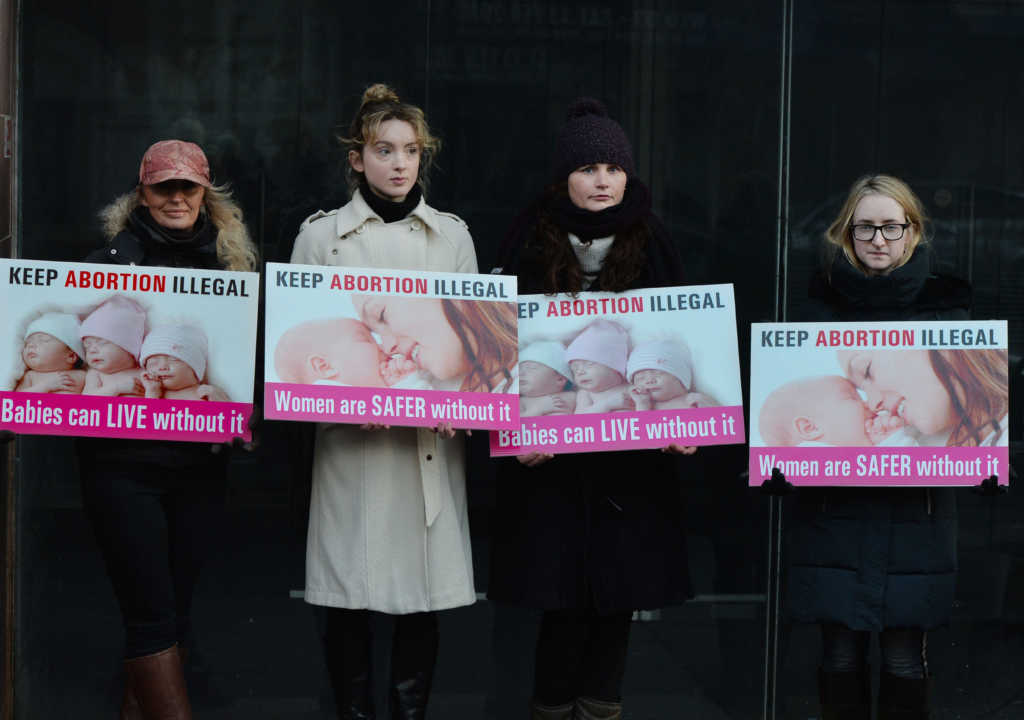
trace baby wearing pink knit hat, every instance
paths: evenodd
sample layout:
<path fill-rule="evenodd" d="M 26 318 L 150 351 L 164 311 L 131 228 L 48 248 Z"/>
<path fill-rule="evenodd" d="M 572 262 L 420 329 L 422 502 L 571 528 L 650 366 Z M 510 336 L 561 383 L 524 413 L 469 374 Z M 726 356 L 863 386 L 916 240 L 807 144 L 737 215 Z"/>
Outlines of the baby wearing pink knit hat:
<path fill-rule="evenodd" d="M 145 329 L 146 312 L 140 305 L 126 296 L 116 295 L 103 303 L 90 313 L 81 324 L 79 331 L 85 353 L 85 360 L 88 368 L 82 393 L 88 395 L 123 396 L 143 396 L 138 359 Z"/>
<path fill-rule="evenodd" d="M 625 380 L 629 350 L 628 332 L 620 324 L 600 318 L 587 326 L 567 347 L 565 357 L 572 372 L 574 385 L 578 388 L 575 414 L 600 413 L 635 410 L 631 394 L 631 387 Z"/>
<path fill-rule="evenodd" d="M 154 327 L 145 338 L 140 351 L 140 360 L 144 369 L 142 376 L 146 397 L 226 402 L 230 399 L 225 392 L 216 386 L 203 383 L 206 374 L 208 351 L 208 338 L 200 328 L 185 324 L 169 324 Z"/>
<path fill-rule="evenodd" d="M 632 385 L 633 397 L 638 410 L 708 407 L 721 405 L 713 397 L 693 390 L 694 378 L 692 355 L 687 345 L 680 340 L 656 340 L 638 344 L 629 357 L 627 375 Z"/>

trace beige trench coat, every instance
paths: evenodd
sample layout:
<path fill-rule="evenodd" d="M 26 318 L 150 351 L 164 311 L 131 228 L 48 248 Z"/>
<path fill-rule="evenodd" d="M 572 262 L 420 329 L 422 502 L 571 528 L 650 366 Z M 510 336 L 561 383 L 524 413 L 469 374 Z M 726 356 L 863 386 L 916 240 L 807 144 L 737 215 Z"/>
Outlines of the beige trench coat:
<path fill-rule="evenodd" d="M 430 429 L 397 428 L 367 432 L 354 425 L 323 424 L 317 427 L 307 548 L 305 600 L 313 604 L 402 614 L 469 605 L 475 598 L 465 485 L 464 441 L 461 433 L 451 440 L 440 438 Z M 434 210 L 422 201 L 405 220 L 385 225 L 356 190 L 351 202 L 336 211 L 315 213 L 303 223 L 291 257 L 293 263 L 334 266 L 394 268 L 452 272 L 477 272 L 477 260 L 468 228 L 458 217 Z"/>

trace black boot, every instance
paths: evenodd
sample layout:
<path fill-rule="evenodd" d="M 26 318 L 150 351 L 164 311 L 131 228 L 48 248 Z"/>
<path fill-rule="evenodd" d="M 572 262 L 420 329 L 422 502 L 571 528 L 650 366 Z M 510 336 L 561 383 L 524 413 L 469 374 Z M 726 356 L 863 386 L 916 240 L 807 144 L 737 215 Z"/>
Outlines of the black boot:
<path fill-rule="evenodd" d="M 430 695 L 439 642 L 439 634 L 436 613 L 426 612 L 396 617 L 392 651 L 390 700 L 392 720 L 423 720 Z"/>
<path fill-rule="evenodd" d="M 622 704 L 618 702 L 603 701 L 592 698 L 581 697 L 577 699 L 575 720 L 621 720 L 623 716 Z"/>
<path fill-rule="evenodd" d="M 819 670 L 819 695 L 822 713 L 822 720 L 871 720 L 870 674 L 866 671 L 837 673 Z"/>
<path fill-rule="evenodd" d="M 555 706 L 543 705 L 538 699 L 532 699 L 530 706 L 530 720 L 573 720 L 573 715 L 575 704 L 571 703 Z"/>
<path fill-rule="evenodd" d="M 930 717 L 928 697 L 929 693 L 929 682 L 927 677 L 918 679 L 904 678 L 886 673 L 881 673 L 878 706 L 878 720 L 926 720 Z"/>
<path fill-rule="evenodd" d="M 325 644 L 327 667 L 339 720 L 375 720 L 371 666 L 371 651 L 368 613 L 364 611 L 333 608 L 328 610 Z"/>

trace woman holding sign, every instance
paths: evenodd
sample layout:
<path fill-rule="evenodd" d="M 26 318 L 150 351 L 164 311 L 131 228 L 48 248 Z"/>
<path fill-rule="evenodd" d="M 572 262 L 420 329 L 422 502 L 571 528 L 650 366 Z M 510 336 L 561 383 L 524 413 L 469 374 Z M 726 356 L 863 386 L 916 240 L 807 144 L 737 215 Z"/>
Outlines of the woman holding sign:
<path fill-rule="evenodd" d="M 924 718 L 928 716 L 926 631 L 948 622 L 953 602 L 956 570 L 956 508 L 952 489 L 864 489 L 845 488 L 823 490 L 801 489 L 791 532 L 788 611 L 795 620 L 821 624 L 825 650 L 818 683 L 825 718 L 869 718 L 871 697 L 867 660 L 869 633 L 879 632 L 882 660 L 879 700 L 879 718 Z M 853 185 L 839 214 L 825 234 L 828 262 L 812 284 L 813 312 L 803 320 L 826 321 L 956 320 L 969 317 L 971 288 L 960 280 L 931 274 L 924 244 L 927 220 L 922 203 L 906 183 L 889 175 L 864 176 Z M 984 444 L 986 436 L 996 435 L 1005 411 L 1005 350 L 1001 401 L 996 393 L 981 392 L 968 404 L 950 401 L 958 395 L 951 366 L 942 351 L 911 350 L 882 353 L 841 353 L 839 359 L 848 378 L 864 392 L 871 408 L 899 418 L 922 435 L 940 439 L 934 444 Z M 985 407 L 988 418 L 975 417 L 974 407 Z M 963 432 L 965 425 L 986 430 Z"/>
<path fill-rule="evenodd" d="M 193 590 L 201 563 L 211 546 L 211 533 L 224 500 L 226 481 L 226 453 L 212 453 L 209 444 L 112 439 L 79 439 L 78 444 L 84 506 L 94 528 L 121 610 L 126 634 L 125 681 L 121 718 L 188 718 L 192 716 L 182 669 Z M 109 244 L 87 256 L 86 262 L 250 271 L 256 268 L 257 252 L 242 221 L 242 214 L 225 187 L 212 184 L 207 157 L 196 144 L 167 139 L 150 146 L 142 159 L 137 187 L 100 211 Z M 95 310 L 82 325 L 86 339 L 119 347 L 133 367 L 146 346 L 141 337 L 146 323 L 143 309 L 134 303 L 109 301 Z M 171 336 L 186 358 L 204 357 L 197 342 L 192 342 L 181 330 Z"/>
<path fill-rule="evenodd" d="M 499 462 L 498 509 L 495 530 L 489 599 L 544 610 L 538 638 L 531 718 L 621 718 L 621 690 L 633 611 L 683 603 L 689 593 L 681 495 L 674 458 L 654 451 L 553 455 L 533 454 Z M 518 220 L 505 243 L 501 272 L 518 275 L 520 293 L 575 293 L 584 290 L 612 291 L 684 284 L 681 260 L 658 219 L 651 213 L 649 191 L 635 175 L 631 146 L 622 129 L 596 100 L 580 99 L 571 105 L 556 147 L 554 182 Z M 672 452 L 694 452 L 673 446 Z"/>
<path fill-rule="evenodd" d="M 449 428 L 426 429 L 324 424 L 317 426 L 306 565 L 305 601 L 327 607 L 326 656 L 340 718 L 374 718 L 369 610 L 396 615 L 391 667 L 391 716 L 414 720 L 425 716 L 438 647 L 438 610 L 472 604 L 475 600 L 465 487 L 464 446 Z M 291 262 L 315 265 L 409 269 L 472 273 L 478 270 L 473 242 L 466 225 L 458 217 L 432 209 L 422 198 L 426 174 L 439 147 L 420 108 L 401 101 L 388 86 L 375 85 L 366 90 L 344 143 L 347 150 L 353 199 L 339 210 L 316 213 L 304 222 L 295 244 Z M 451 314 L 434 302 L 421 322 L 436 329 L 432 336 L 417 337 L 405 350 L 436 377 L 457 380 L 472 370 L 456 343 L 440 341 L 451 333 Z M 384 338 L 403 337 L 409 309 L 400 303 L 386 308 L 367 296 L 358 302 L 361 316 Z M 488 385 L 502 368 L 496 366 L 480 375 Z"/>

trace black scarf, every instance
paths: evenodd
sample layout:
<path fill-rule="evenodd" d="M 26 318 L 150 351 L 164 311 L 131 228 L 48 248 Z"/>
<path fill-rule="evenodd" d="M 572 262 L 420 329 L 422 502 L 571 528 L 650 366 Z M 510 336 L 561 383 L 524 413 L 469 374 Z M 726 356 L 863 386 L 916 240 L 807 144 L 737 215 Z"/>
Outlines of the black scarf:
<path fill-rule="evenodd" d="M 585 242 L 598 238 L 615 235 L 632 226 L 650 213 L 651 207 L 650 192 L 643 183 L 635 179 L 631 179 L 626 187 L 622 201 L 616 205 L 596 212 L 577 207 L 568 196 L 558 195 L 548 202 L 546 209 L 558 226 Z"/>
<path fill-rule="evenodd" d="M 216 241 L 218 230 L 204 213 L 200 213 L 192 229 L 188 230 L 176 230 L 163 227 L 154 220 L 148 208 L 144 206 L 137 206 L 128 218 L 128 229 L 142 244 L 148 257 L 173 257 L 177 261 L 172 263 L 165 261 L 155 264 L 169 264 L 177 266 L 217 267 Z"/>
<path fill-rule="evenodd" d="M 970 286 L 960 279 L 942 275 L 935 275 L 930 272 L 931 259 L 927 248 L 920 245 L 905 264 L 883 275 L 869 275 L 852 265 L 843 252 L 838 251 L 827 266 L 812 279 L 809 296 L 819 309 L 810 319 L 869 320 L 886 320 L 914 318 L 927 319 L 927 315 L 934 313 L 944 314 L 953 309 L 969 310 L 972 305 L 972 294 Z"/>
<path fill-rule="evenodd" d="M 417 182 L 403 200 L 399 202 L 390 201 L 375 194 L 364 179 L 360 182 L 360 193 L 367 204 L 386 224 L 399 221 L 407 217 L 418 204 L 422 195 L 421 189 Z"/>
<path fill-rule="evenodd" d="M 200 212 L 192 228 L 188 229 L 175 229 L 162 226 L 158 224 L 147 207 L 139 205 L 132 212 L 131 219 L 136 221 L 141 226 L 155 239 L 169 244 L 187 247 L 200 245 L 208 242 L 213 229 L 204 212 Z"/>

